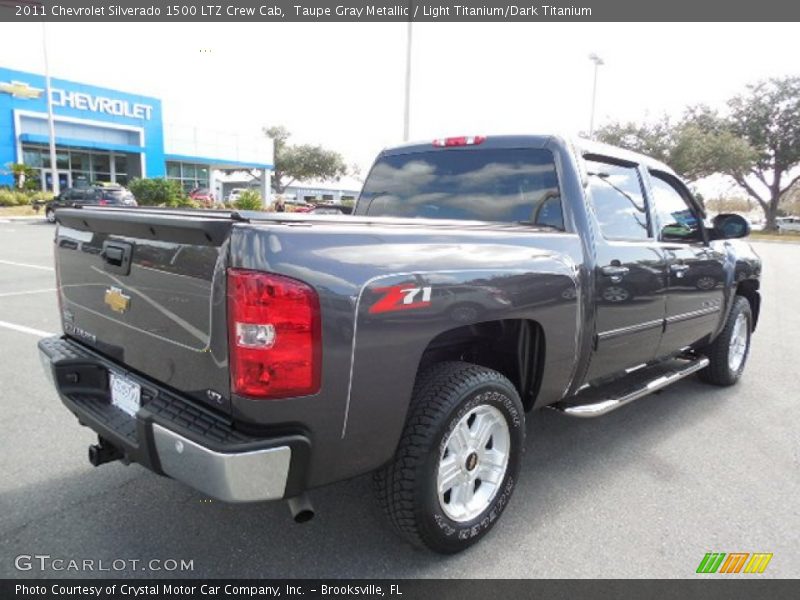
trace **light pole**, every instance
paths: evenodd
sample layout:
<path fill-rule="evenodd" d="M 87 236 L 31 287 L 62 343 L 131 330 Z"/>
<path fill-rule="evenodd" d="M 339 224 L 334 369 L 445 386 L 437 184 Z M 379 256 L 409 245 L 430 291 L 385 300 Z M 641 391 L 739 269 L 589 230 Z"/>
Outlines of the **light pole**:
<path fill-rule="evenodd" d="M 51 93 L 51 82 L 49 68 L 47 46 L 47 37 L 45 21 L 43 19 L 42 24 L 42 36 L 45 72 L 45 95 L 48 112 L 49 145 L 51 181 L 53 195 L 58 196 L 60 192 L 60 185 L 58 177 L 55 138 L 55 131 Z"/>
<path fill-rule="evenodd" d="M 601 65 L 604 65 L 604 60 L 595 53 L 590 53 L 589 58 L 594 64 L 594 72 L 591 109 L 589 132 L 589 139 L 593 138 L 595 115 L 596 98 L 597 86 L 598 70 Z"/>
<path fill-rule="evenodd" d="M 411 78 L 412 37 L 412 19 L 411 15 L 412 5 L 413 4 L 409 3 L 409 20 L 407 26 L 406 70 L 405 73 L 405 91 L 404 114 L 404 119 L 403 140 L 408 142 L 410 133 L 410 100 Z"/>

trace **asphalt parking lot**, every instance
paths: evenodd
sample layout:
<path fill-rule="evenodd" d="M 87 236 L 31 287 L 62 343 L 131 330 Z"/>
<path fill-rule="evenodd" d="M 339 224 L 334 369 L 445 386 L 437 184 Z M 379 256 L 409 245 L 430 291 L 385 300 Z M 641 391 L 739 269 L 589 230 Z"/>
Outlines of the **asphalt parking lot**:
<path fill-rule="evenodd" d="M 51 245 L 54 228 L 42 222 L 19 221 L 0 224 L 0 577 L 122 576 L 127 577 L 453 577 L 691 577 L 706 552 L 767 552 L 775 554 L 764 575 L 734 577 L 796 577 L 800 558 L 800 416 L 798 389 L 800 361 L 800 244 L 762 243 L 755 245 L 765 264 L 762 314 L 744 379 L 735 388 L 715 389 L 692 378 L 597 420 L 576 420 L 551 411 L 538 411 L 529 417 L 527 451 L 518 488 L 501 522 L 479 545 L 456 557 L 442 557 L 408 547 L 391 533 L 372 498 L 369 476 L 313 491 L 317 518 L 304 526 L 292 522 L 285 504 L 231 505 L 210 501 L 187 487 L 137 467 L 114 463 L 95 469 L 86 460 L 86 448 L 95 438 L 62 406 L 41 372 L 35 345 L 40 336 L 59 331 Z M 194 560 L 192 572 L 136 571 L 81 572 L 15 568 L 15 556 L 36 554 L 76 560 L 159 559 Z"/>

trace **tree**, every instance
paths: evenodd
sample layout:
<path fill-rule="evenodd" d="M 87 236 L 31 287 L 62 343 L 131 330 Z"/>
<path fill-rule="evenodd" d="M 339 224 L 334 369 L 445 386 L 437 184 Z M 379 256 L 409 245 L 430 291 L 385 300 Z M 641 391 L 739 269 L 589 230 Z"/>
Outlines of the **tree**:
<path fill-rule="evenodd" d="M 274 143 L 274 166 L 272 182 L 272 189 L 279 194 L 284 193 L 285 189 L 295 181 L 304 179 L 337 180 L 349 172 L 342 156 L 338 153 L 318 145 L 305 144 L 301 145 L 294 145 L 287 143 L 291 133 L 283 126 L 274 126 L 264 129 L 264 134 L 273 139 Z"/>
<path fill-rule="evenodd" d="M 781 198 L 781 211 L 785 214 L 779 215 L 780 216 L 800 215 L 800 182 L 796 182 Z"/>
<path fill-rule="evenodd" d="M 633 122 L 619 123 L 610 123 L 596 130 L 595 137 L 600 141 L 647 155 L 664 162 L 669 162 L 671 150 L 674 140 L 674 127 L 667 116 L 654 123 L 637 123 Z"/>
<path fill-rule="evenodd" d="M 767 229 L 775 229 L 775 220 L 781 198 L 800 178 L 796 171 L 800 164 L 800 77 L 772 78 L 749 86 L 746 92 L 729 100 L 727 113 L 723 115 L 703 105 L 688 108 L 679 122 L 672 124 L 666 118 L 656 124 L 612 123 L 598 131 L 598 139 L 650 155 L 667 163 L 688 180 L 694 181 L 713 174 L 729 175 L 764 211 Z"/>
<path fill-rule="evenodd" d="M 775 221 L 781 198 L 800 178 L 796 171 L 800 164 L 800 77 L 774 78 L 749 86 L 746 93 L 735 97 L 728 103 L 731 111 L 729 120 L 731 131 L 747 141 L 755 153 L 748 168 L 730 173 L 734 179 L 764 210 L 768 229 L 776 229 Z"/>
<path fill-rule="evenodd" d="M 256 190 L 244 190 L 238 197 L 235 203 L 235 208 L 242 210 L 261 210 L 264 208 L 261 196 Z"/>
<path fill-rule="evenodd" d="M 192 202 L 187 198 L 179 182 L 175 180 L 170 180 L 163 178 L 135 178 L 129 183 L 128 187 L 140 205 L 163 206 L 175 207 L 184 206 L 191 206 Z"/>
<path fill-rule="evenodd" d="M 693 182 L 716 173 L 732 173 L 751 164 L 755 154 L 747 142 L 727 129 L 727 124 L 712 110 L 704 106 L 688 108 L 679 122 L 673 124 L 666 116 L 656 123 L 611 123 L 598 130 L 597 135 L 599 140 L 650 156 L 668 164 L 686 180 Z"/>
<path fill-rule="evenodd" d="M 7 167 L 13 176 L 14 180 L 14 187 L 20 190 L 35 190 L 39 188 L 39 184 L 36 179 L 37 171 L 33 168 L 22 163 L 8 163 Z"/>

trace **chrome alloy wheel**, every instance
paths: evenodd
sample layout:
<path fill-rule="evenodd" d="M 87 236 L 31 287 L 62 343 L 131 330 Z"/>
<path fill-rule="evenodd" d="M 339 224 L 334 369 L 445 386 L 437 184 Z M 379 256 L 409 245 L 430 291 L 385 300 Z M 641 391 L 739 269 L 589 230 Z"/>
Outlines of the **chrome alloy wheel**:
<path fill-rule="evenodd" d="M 731 372 L 736 373 L 740 368 L 747 354 L 749 339 L 749 328 L 746 314 L 740 313 L 737 317 L 733 326 L 733 330 L 729 344 L 728 365 Z"/>
<path fill-rule="evenodd" d="M 463 416 L 448 436 L 439 463 L 437 481 L 437 488 L 440 505 L 447 517 L 457 522 L 464 522 L 474 519 L 487 509 L 495 497 L 505 477 L 508 464 L 511 444 L 509 427 L 503 414 L 494 406 L 480 405 Z"/>

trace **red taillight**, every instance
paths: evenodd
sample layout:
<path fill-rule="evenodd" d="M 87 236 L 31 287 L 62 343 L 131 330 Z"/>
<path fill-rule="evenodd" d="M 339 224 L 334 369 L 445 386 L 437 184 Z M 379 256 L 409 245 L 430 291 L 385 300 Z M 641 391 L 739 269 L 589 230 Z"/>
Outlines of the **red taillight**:
<path fill-rule="evenodd" d="M 461 136 L 457 137 L 452 137 L 433 139 L 433 146 L 438 147 L 452 147 L 459 146 L 476 145 L 480 144 L 486 140 L 486 136 Z"/>
<path fill-rule="evenodd" d="M 103 199 L 100 199 L 99 201 L 99 205 L 103 205 L 104 206 L 108 204 L 108 201 Z"/>
<path fill-rule="evenodd" d="M 229 346 L 232 391 L 237 394 L 260 399 L 272 399 L 313 394 L 320 389 L 321 359 L 321 329 L 319 299 L 315 291 L 305 283 L 284 276 L 249 270 L 229 269 L 227 283 Z"/>

